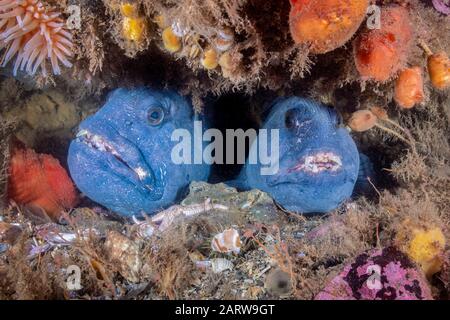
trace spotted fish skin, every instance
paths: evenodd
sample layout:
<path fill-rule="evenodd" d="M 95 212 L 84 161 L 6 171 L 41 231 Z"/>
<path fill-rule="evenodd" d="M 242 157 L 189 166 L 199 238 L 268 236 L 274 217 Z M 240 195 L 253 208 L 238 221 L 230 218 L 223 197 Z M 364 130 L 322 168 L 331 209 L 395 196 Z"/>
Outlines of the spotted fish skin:
<path fill-rule="evenodd" d="M 279 99 L 273 106 L 271 111 L 261 129 L 268 129 L 268 145 L 270 151 L 271 141 L 270 129 L 279 129 L 279 152 L 278 173 L 271 175 L 261 175 L 261 163 L 254 164 L 246 163 L 239 179 L 248 189 L 255 188 L 269 193 L 275 200 L 279 204 L 287 210 L 298 213 L 324 213 L 334 210 L 347 199 L 351 197 L 358 175 L 360 160 L 357 148 L 348 131 L 344 128 L 339 126 L 339 119 L 337 113 L 333 109 L 310 100 L 297 97 Z M 255 141 L 251 147 L 251 154 L 253 148 L 258 148 Z"/>
<path fill-rule="evenodd" d="M 152 215 L 174 204 L 192 181 L 205 181 L 209 174 L 209 165 L 175 164 L 171 158 L 172 149 L 179 142 L 170 140 L 175 129 L 185 129 L 193 136 L 195 115 L 192 108 L 183 97 L 172 91 L 159 91 L 141 87 L 136 89 L 118 89 L 111 93 L 106 103 L 98 112 L 81 123 L 77 136 L 72 142 L 69 149 L 68 162 L 71 175 L 77 186 L 88 198 L 123 216 Z"/>

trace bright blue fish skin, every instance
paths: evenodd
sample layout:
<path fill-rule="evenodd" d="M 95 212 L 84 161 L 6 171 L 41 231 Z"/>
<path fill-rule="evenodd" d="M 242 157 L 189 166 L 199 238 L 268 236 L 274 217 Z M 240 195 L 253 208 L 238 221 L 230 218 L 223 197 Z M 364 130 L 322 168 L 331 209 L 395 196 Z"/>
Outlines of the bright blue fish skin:
<path fill-rule="evenodd" d="M 346 129 L 338 127 L 338 116 L 334 110 L 310 100 L 306 100 L 298 97 L 291 97 L 275 103 L 262 129 L 268 129 L 269 142 L 268 147 L 270 151 L 270 129 L 279 129 L 280 141 L 279 170 L 277 174 L 264 176 L 260 174 L 261 164 L 246 164 L 240 179 L 244 179 L 247 187 L 259 189 L 268 193 L 282 206 L 289 211 L 303 214 L 314 213 L 325 213 L 335 209 L 344 201 L 351 197 L 358 175 L 360 160 L 356 145 Z M 304 165 L 308 156 L 316 156 L 321 153 L 326 153 L 340 160 L 332 168 L 314 173 L 310 166 L 307 170 Z M 257 147 L 254 142 L 252 148 Z"/>
<path fill-rule="evenodd" d="M 176 202 L 183 191 L 192 181 L 203 181 L 209 177 L 209 165 L 175 165 L 171 159 L 171 150 L 178 143 L 170 141 L 174 129 L 187 129 L 193 137 L 194 115 L 191 107 L 184 98 L 171 91 L 158 91 L 145 88 L 131 89 L 118 89 L 111 94 L 107 102 L 98 112 L 81 123 L 77 137 L 72 142 L 69 149 L 68 162 L 70 173 L 78 188 L 89 198 L 115 212 L 128 217 L 134 215 L 139 216 L 144 213 L 150 215 L 168 207 Z M 158 124 L 163 112 L 164 120 Z"/>

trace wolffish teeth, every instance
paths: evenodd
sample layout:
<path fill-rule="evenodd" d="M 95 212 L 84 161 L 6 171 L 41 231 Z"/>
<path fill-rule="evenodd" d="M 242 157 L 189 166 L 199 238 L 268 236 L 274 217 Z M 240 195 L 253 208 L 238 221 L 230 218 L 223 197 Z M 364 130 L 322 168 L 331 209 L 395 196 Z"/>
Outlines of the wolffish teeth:
<path fill-rule="evenodd" d="M 299 171 L 303 170 L 303 171 L 312 173 L 316 174 L 325 171 L 329 171 L 334 172 L 338 170 L 342 167 L 342 161 L 340 157 L 331 152 L 321 152 L 316 154 L 307 156 L 303 159 L 304 160 L 289 171 Z"/>
<path fill-rule="evenodd" d="M 89 131 L 85 130 L 81 130 L 77 133 L 76 138 L 78 138 L 89 135 Z"/>

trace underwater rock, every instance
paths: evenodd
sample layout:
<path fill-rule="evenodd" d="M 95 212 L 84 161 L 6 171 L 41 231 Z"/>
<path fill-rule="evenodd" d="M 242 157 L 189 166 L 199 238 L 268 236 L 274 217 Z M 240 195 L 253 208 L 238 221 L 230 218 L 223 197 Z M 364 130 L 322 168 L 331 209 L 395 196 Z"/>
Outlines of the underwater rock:
<path fill-rule="evenodd" d="M 279 151 L 278 172 L 274 173 L 270 172 L 266 175 L 262 175 L 262 167 L 261 163 L 255 164 L 247 162 L 239 179 L 245 187 L 259 189 L 269 194 L 278 203 L 289 211 L 301 213 L 324 213 L 335 209 L 345 200 L 351 197 L 358 175 L 360 160 L 358 151 L 354 142 L 346 129 L 340 127 L 337 113 L 332 109 L 312 101 L 296 97 L 277 101 L 262 128 L 270 131 L 274 129 L 279 129 Z M 251 147 L 250 154 L 259 146 L 254 142 Z M 268 135 L 268 145 L 273 145 L 272 137 Z"/>
<path fill-rule="evenodd" d="M 199 203 L 203 203 L 206 199 L 210 199 L 214 203 L 219 203 L 228 207 L 228 214 L 246 215 L 251 216 L 252 219 L 264 223 L 275 223 L 280 221 L 280 217 L 277 208 L 272 199 L 268 194 L 259 190 L 251 190 L 247 192 L 238 192 L 237 189 L 230 187 L 222 183 L 212 185 L 205 182 L 193 182 L 190 186 L 190 190 L 189 194 L 181 203 L 186 206 Z"/>
<path fill-rule="evenodd" d="M 7 111 L 3 114 L 6 119 L 16 119 L 20 124 L 17 131 L 16 136 L 28 146 L 35 147 L 42 139 L 51 138 L 63 139 L 69 141 L 72 135 L 71 131 L 80 123 L 81 117 L 78 109 L 76 105 L 68 101 L 66 97 L 61 93 L 55 90 L 51 90 L 44 93 L 37 93 L 32 95 L 23 106 L 14 108 Z"/>
<path fill-rule="evenodd" d="M 55 221 L 59 220 L 64 210 L 68 210 L 74 207 L 78 202 L 76 190 L 71 180 L 66 171 L 60 164 L 58 160 L 49 155 L 36 153 L 32 150 L 19 147 L 14 147 L 11 157 L 9 170 L 8 191 L 8 198 L 14 200 L 16 203 L 40 210 L 44 210 L 46 214 Z"/>
<path fill-rule="evenodd" d="M 206 180 L 209 174 L 209 166 L 205 164 L 198 165 L 176 164 L 172 158 L 172 152 L 178 143 L 170 139 L 176 129 L 180 133 L 193 135 L 194 127 L 194 115 L 192 109 L 185 99 L 173 92 L 139 88 L 130 90 L 120 89 L 113 92 L 106 103 L 98 112 L 81 123 L 76 139 L 72 141 L 69 149 L 68 162 L 71 175 L 79 189 L 87 196 L 98 203 L 124 216 L 139 216 L 143 214 L 153 214 L 174 204 L 180 197 L 191 181 L 199 181 Z M 194 142 L 190 141 L 194 147 Z"/>
<path fill-rule="evenodd" d="M 374 250 L 368 253 L 364 253 L 357 257 L 353 263 L 346 266 L 343 271 L 330 282 L 327 285 L 324 290 L 315 297 L 316 300 L 432 300 L 431 292 L 426 281 L 407 256 L 393 247 L 389 247 L 381 250 Z"/>

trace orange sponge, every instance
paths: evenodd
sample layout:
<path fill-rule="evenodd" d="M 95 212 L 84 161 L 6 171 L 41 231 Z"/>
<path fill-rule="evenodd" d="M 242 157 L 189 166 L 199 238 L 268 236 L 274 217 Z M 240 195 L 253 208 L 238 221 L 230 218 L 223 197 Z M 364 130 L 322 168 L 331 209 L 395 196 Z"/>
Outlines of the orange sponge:
<path fill-rule="evenodd" d="M 357 30 L 364 19 L 369 2 L 368 0 L 291 0 L 291 10 L 289 19 L 291 35 L 296 43 L 311 43 L 311 53 L 325 53 L 333 50 L 345 44 L 353 35 Z"/>
<path fill-rule="evenodd" d="M 354 44 L 354 56 L 356 67 L 363 79 L 369 79 L 381 82 L 387 81 L 400 69 L 407 59 L 407 55 L 411 45 L 413 36 L 413 30 L 408 11 L 404 8 L 400 6 L 390 6 L 382 9 L 381 14 L 381 29 L 368 30 L 360 35 L 356 40 Z"/>

